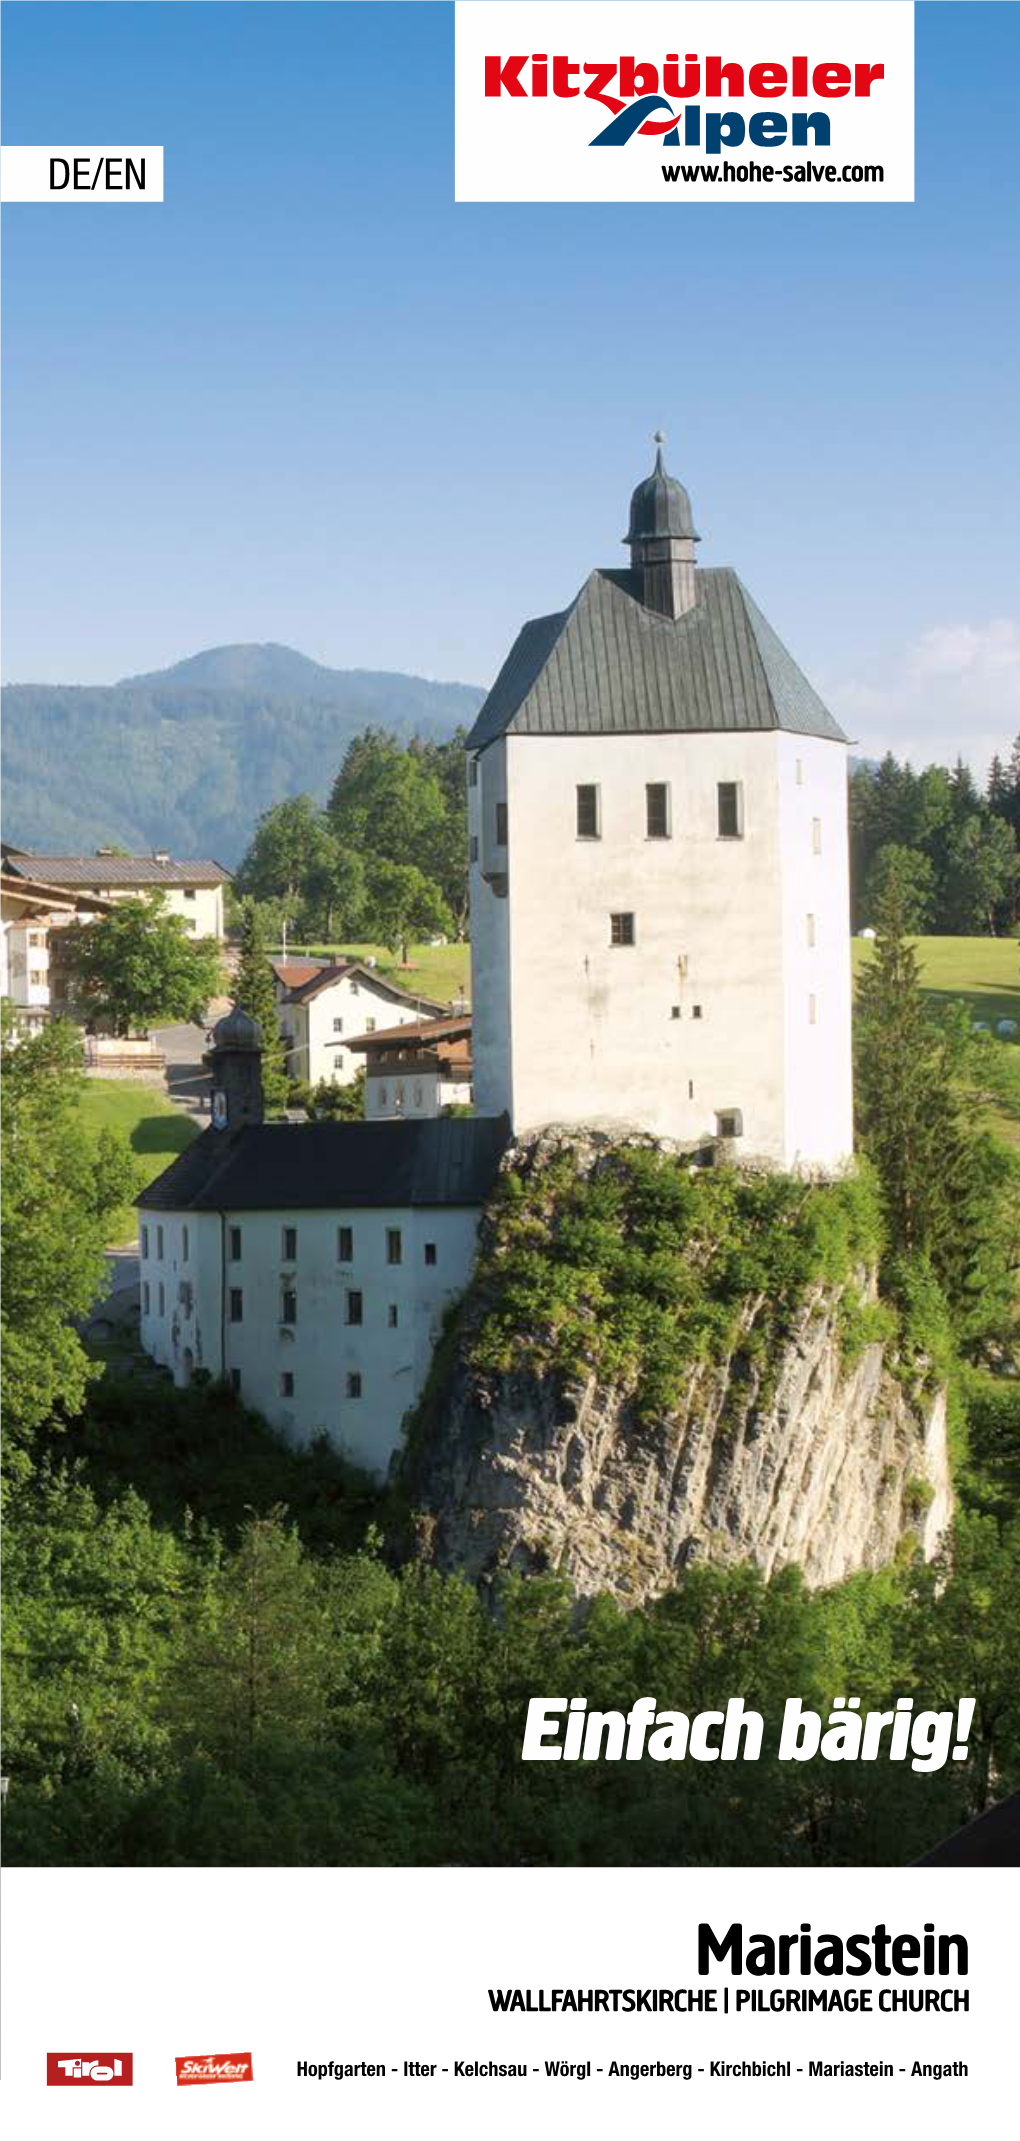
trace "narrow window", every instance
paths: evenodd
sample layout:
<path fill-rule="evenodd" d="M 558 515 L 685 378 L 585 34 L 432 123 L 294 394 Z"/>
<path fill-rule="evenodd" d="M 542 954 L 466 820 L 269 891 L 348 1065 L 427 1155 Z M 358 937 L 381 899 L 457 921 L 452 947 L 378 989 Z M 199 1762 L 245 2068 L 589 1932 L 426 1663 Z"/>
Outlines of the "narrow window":
<path fill-rule="evenodd" d="M 671 1018 L 675 1021 L 680 1019 L 681 1015 L 681 1008 L 678 1004 L 671 1007 Z"/>
<path fill-rule="evenodd" d="M 230 1291 L 230 1322 L 239 1324 L 243 1319 L 243 1289 L 233 1287 Z"/>
<path fill-rule="evenodd" d="M 162 1260 L 164 1253 L 164 1235 L 162 1226 L 157 1226 L 157 1245 L 156 1254 L 158 1260 Z"/>
<path fill-rule="evenodd" d="M 293 1226 L 284 1226 L 282 1230 L 282 1256 L 284 1262 L 293 1262 L 297 1256 L 297 1229 Z"/>
<path fill-rule="evenodd" d="M 733 1109 L 717 1112 L 716 1125 L 717 1135 L 722 1138 L 736 1138 L 741 1136 L 743 1132 L 742 1116 L 741 1111 Z"/>
<path fill-rule="evenodd" d="M 149 1251 L 148 1227 L 143 1225 L 141 1229 L 140 1242 L 142 1259 L 147 1259 Z"/>
<path fill-rule="evenodd" d="M 478 763 L 477 758 L 472 758 L 469 762 L 469 785 L 473 788 L 478 785 Z"/>
<path fill-rule="evenodd" d="M 807 944 L 809 948 L 814 948 L 816 943 L 816 931 L 815 918 L 814 914 L 810 913 L 806 916 L 806 932 Z"/>
<path fill-rule="evenodd" d="M 338 1034 L 343 1032 L 343 1021 L 342 1017 L 334 1017 L 333 1022 L 333 1032 Z"/>
<path fill-rule="evenodd" d="M 435 1266 L 437 1262 L 437 1245 L 433 1242 L 427 1242 L 424 1246 L 424 1260 L 426 1265 Z"/>
<path fill-rule="evenodd" d="M 402 1237 L 400 1229 L 391 1228 L 387 1230 L 386 1242 L 387 1252 L 387 1262 L 391 1265 L 399 1265 L 402 1261 Z"/>
<path fill-rule="evenodd" d="M 242 1229 L 233 1225 L 230 1229 L 230 1260 L 235 1262 L 241 1260 L 242 1254 Z"/>
<path fill-rule="evenodd" d="M 471 863 L 476 863 L 478 859 L 479 845 L 477 836 L 473 835 L 470 837 L 469 850 L 470 859 Z"/>
<path fill-rule="evenodd" d="M 337 1241 L 337 1261 L 342 1264 L 350 1264 L 353 1260 L 353 1230 L 351 1226 L 342 1225 L 338 1228 Z"/>
<path fill-rule="evenodd" d="M 361 1291 L 347 1290 L 345 1298 L 345 1321 L 348 1326 L 361 1325 L 363 1321 L 363 1296 Z"/>
<path fill-rule="evenodd" d="M 366 1017 L 365 1022 L 365 1028 L 366 1032 L 370 1033 L 375 1031 L 377 1027 L 377 1021 L 375 1017 Z"/>
<path fill-rule="evenodd" d="M 362 1392 L 362 1377 L 360 1372 L 350 1372 L 346 1378 L 346 1394 L 349 1399 L 360 1399 Z"/>
<path fill-rule="evenodd" d="M 280 1376 L 279 1390 L 282 1397 L 288 1398 L 294 1396 L 294 1373 L 290 1371 L 283 1371 Z"/>
<path fill-rule="evenodd" d="M 389 1328 L 397 1328 L 399 1321 L 398 1303 L 389 1303 L 388 1308 L 387 1322 Z"/>
<path fill-rule="evenodd" d="M 719 838 L 736 839 L 743 837 L 743 801 L 742 784 L 737 782 L 718 783 L 717 792 L 718 816 L 718 834 Z"/>
<path fill-rule="evenodd" d="M 795 777 L 797 786 L 803 786 L 803 761 L 798 757 L 795 762 Z"/>
<path fill-rule="evenodd" d="M 815 994 L 810 994 L 808 1001 L 808 1014 L 809 1024 L 815 1025 L 817 1021 L 817 1002 Z"/>
<path fill-rule="evenodd" d="M 694 1098 L 694 1085 L 693 1080 L 688 1080 L 688 1098 L 693 1101 Z"/>
<path fill-rule="evenodd" d="M 597 784 L 583 784 L 576 787 L 576 828 L 577 838 L 595 840 L 599 838 L 601 833 L 600 816 L 600 792 Z"/>
<path fill-rule="evenodd" d="M 165 1312 L 165 1290 L 163 1282 L 160 1282 L 158 1289 L 158 1308 L 160 1316 L 163 1316 Z"/>
<path fill-rule="evenodd" d="M 495 816 L 495 838 L 497 846 L 506 847 L 508 835 L 508 810 L 506 801 L 496 803 Z"/>
<path fill-rule="evenodd" d="M 150 1311 L 150 1286 L 146 1280 L 142 1287 L 143 1312 L 148 1315 Z"/>
<path fill-rule="evenodd" d="M 182 1226 L 182 1261 L 185 1262 L 189 1261 L 189 1229 L 187 1225 Z"/>
<path fill-rule="evenodd" d="M 235 1367 L 230 1370 L 230 1383 L 232 1391 L 236 1394 L 240 1394 L 241 1390 L 241 1372 L 239 1368 Z"/>
<path fill-rule="evenodd" d="M 351 996 L 360 996 L 360 984 L 357 980 L 353 980 L 349 983 Z"/>
<path fill-rule="evenodd" d="M 816 817 L 812 821 L 812 850 L 815 855 L 820 855 L 822 851 L 822 827 L 820 818 Z"/>
<path fill-rule="evenodd" d="M 665 783 L 646 784 L 646 832 L 649 839 L 666 839 L 670 837 L 670 794 L 669 785 Z"/>
<path fill-rule="evenodd" d="M 388 1104 L 388 1089 L 385 1083 L 379 1084 L 379 1103 L 380 1107 L 386 1107 Z"/>
<path fill-rule="evenodd" d="M 612 946 L 633 946 L 635 941 L 634 918 L 633 913 L 615 913 L 610 916 L 611 933 L 610 940 Z"/>
<path fill-rule="evenodd" d="M 703 1007 L 699 1004 L 692 1005 L 692 1017 L 696 1020 L 701 1020 L 703 1016 Z"/>
<path fill-rule="evenodd" d="M 422 1104 L 422 1087 L 420 1083 L 416 1083 L 413 1088 L 413 1097 L 414 1105 L 420 1107 Z"/>

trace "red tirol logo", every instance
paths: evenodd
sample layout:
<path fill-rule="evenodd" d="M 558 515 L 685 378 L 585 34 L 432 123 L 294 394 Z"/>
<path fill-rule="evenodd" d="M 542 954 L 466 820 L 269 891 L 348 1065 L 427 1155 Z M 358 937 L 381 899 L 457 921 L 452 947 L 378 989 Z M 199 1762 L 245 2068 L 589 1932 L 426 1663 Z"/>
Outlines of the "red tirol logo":
<path fill-rule="evenodd" d="M 47 2054 L 47 2084 L 56 2086 L 79 2085 L 103 2085 L 126 2086 L 133 2084 L 133 2055 L 129 2053 L 81 2053 L 77 2054 Z"/>
<path fill-rule="evenodd" d="M 251 2053 L 195 2055 L 176 2058 L 176 2077 L 178 2085 L 253 2081 L 253 2062 Z"/>

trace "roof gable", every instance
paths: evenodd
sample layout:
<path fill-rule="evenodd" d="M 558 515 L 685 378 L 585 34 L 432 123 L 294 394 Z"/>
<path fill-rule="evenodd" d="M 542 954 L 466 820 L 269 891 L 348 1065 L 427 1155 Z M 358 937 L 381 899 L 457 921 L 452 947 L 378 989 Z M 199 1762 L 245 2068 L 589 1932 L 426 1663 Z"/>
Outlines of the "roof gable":
<path fill-rule="evenodd" d="M 845 743 L 847 739 L 730 567 L 699 570 L 697 604 L 675 621 L 650 610 L 636 597 L 634 576 L 628 572 L 593 572 L 569 610 L 524 626 L 467 739 L 469 749 L 482 749 L 499 735 L 614 734 L 787 729 Z"/>

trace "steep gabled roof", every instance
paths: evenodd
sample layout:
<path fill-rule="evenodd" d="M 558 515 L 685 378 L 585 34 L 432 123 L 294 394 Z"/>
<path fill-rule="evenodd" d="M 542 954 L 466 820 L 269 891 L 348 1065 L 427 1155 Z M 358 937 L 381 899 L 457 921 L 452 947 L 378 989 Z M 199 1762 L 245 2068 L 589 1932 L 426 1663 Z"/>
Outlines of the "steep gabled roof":
<path fill-rule="evenodd" d="M 249 1125 L 230 1133 L 208 1128 L 136 1200 L 141 1211 L 214 1212 L 333 1210 L 397 1207 L 467 1207 L 485 1204 L 510 1136 L 507 1116 L 369 1122 Z"/>
<path fill-rule="evenodd" d="M 634 573 L 595 570 L 568 610 L 524 625 L 467 738 L 467 748 L 480 750 L 500 735 L 558 735 L 785 730 L 845 743 L 847 739 L 731 568 L 702 568 L 697 573 L 698 601 L 676 621 L 649 610 L 638 598 Z"/>
<path fill-rule="evenodd" d="M 329 966 L 316 968 L 304 981 L 290 987 L 287 1000 L 292 1003 L 305 1003 L 344 980 L 357 979 L 385 999 L 396 1004 L 420 1006 L 440 1014 L 446 1007 L 419 991 L 408 991 L 380 976 L 377 970 L 357 960 L 345 960 Z"/>

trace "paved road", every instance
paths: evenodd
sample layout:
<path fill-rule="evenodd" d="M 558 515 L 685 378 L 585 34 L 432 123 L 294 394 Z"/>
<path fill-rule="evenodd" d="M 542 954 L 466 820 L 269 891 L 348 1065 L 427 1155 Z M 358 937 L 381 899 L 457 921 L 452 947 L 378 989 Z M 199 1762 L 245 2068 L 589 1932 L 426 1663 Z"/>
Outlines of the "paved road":
<path fill-rule="evenodd" d="M 166 1085 L 169 1098 L 187 1112 L 200 1117 L 208 1116 L 210 1079 L 200 1060 L 207 1047 L 207 1028 L 182 1024 L 154 1030 L 153 1039 L 166 1056 Z"/>

